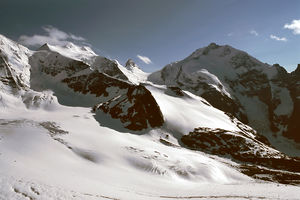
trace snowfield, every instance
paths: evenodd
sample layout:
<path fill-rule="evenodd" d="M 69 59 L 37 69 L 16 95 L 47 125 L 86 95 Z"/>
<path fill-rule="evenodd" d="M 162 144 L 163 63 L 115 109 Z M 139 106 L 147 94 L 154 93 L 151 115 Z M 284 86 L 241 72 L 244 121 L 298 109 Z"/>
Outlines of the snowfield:
<path fill-rule="evenodd" d="M 169 95 L 165 94 L 166 87 L 156 86 L 152 86 L 150 85 L 146 88 L 149 89 L 159 105 L 166 120 L 165 124 L 168 129 L 173 132 L 179 132 L 183 134 L 186 134 L 192 130 L 197 127 L 222 128 L 228 130 L 232 130 L 234 131 L 239 129 L 230 121 L 230 118 L 221 111 L 211 106 L 206 100 L 191 93 L 186 91 L 184 91 L 185 96 L 183 98 Z"/>
<path fill-rule="evenodd" d="M 0 114 L 0 199 L 161 199 L 192 198 L 247 199 L 296 199 L 300 194 L 300 187 L 270 183 L 258 182 L 240 173 L 231 166 L 237 165 L 228 160 L 189 150 L 176 146 L 167 146 L 159 142 L 159 138 L 164 136 L 164 130 L 156 129 L 142 135 L 137 135 L 129 133 L 121 133 L 99 125 L 88 108 L 58 106 L 57 110 L 49 111 L 43 110 L 13 109 L 4 109 Z"/>

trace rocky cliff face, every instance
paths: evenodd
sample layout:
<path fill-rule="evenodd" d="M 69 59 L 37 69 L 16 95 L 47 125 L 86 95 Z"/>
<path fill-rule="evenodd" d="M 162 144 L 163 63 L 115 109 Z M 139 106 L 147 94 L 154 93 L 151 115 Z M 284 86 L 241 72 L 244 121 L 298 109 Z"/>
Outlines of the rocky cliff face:
<path fill-rule="evenodd" d="M 121 120 L 121 122 L 125 124 L 125 127 L 131 130 L 140 130 L 145 129 L 149 127 L 159 127 L 163 124 L 164 120 L 163 121 L 163 116 L 160 109 L 155 100 L 149 91 L 143 86 L 139 85 L 140 86 L 133 86 L 127 87 L 123 94 L 119 94 L 119 95 L 103 103 L 96 105 L 93 109 L 97 114 L 97 110 L 100 110 L 106 113 L 109 113 L 113 118 L 117 118 Z"/>
<path fill-rule="evenodd" d="M 291 116 L 288 120 L 288 128 L 286 132 L 284 132 L 284 135 L 292 139 L 295 139 L 295 141 L 300 142 L 300 126 L 299 122 L 300 116 L 300 65 L 299 63 L 297 69 L 293 72 L 286 78 L 284 82 L 288 82 L 288 88 L 290 92 L 294 104 L 294 108 Z"/>

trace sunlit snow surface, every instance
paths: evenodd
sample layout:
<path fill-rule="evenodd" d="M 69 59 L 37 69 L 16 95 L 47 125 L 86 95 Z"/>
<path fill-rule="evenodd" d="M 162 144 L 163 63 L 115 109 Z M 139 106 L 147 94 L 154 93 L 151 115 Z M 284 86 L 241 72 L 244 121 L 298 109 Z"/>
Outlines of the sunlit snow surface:
<path fill-rule="evenodd" d="M 165 146 L 159 142 L 159 136 L 163 134 L 161 129 L 152 130 L 142 135 L 137 135 L 129 133 L 121 133 L 99 125 L 88 108 L 57 106 L 56 109 L 49 111 L 42 110 L 12 109 L 7 108 L 2 110 L 0 116 L 0 199 L 105 199 L 109 198 L 122 199 L 161 199 L 181 197 L 188 197 L 232 199 L 241 199 L 266 197 L 270 199 L 296 199 L 300 194 L 299 187 L 262 183 L 258 183 L 235 170 L 232 166 L 223 163 L 224 160 L 200 152 L 196 152 L 177 147 Z M 161 103 L 165 97 L 158 90 L 154 96 L 160 96 L 158 101 L 164 113 L 164 107 Z M 172 123 L 171 119 L 166 114 L 166 119 Z M 171 113 L 177 117 L 183 114 Z M 208 116 L 199 119 L 206 119 L 212 116 Z M 226 163 L 234 164 L 227 160 Z M 151 92 L 155 93 L 153 87 Z M 180 119 L 177 123 L 181 123 Z"/>

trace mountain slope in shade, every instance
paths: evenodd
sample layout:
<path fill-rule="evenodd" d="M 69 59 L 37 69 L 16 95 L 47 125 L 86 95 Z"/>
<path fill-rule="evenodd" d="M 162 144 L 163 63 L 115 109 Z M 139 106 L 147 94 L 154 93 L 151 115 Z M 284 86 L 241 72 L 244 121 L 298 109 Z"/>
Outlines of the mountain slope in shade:
<path fill-rule="evenodd" d="M 213 43 L 208 46 L 197 50 L 185 59 L 181 61 L 169 64 L 159 71 L 151 74 L 148 78 L 148 80 L 158 84 L 163 84 L 180 88 L 191 92 L 204 98 L 215 107 L 237 117 L 241 121 L 249 125 L 267 137 L 275 147 L 292 155 L 299 155 L 300 151 L 296 144 L 281 136 L 284 135 L 297 141 L 298 136 L 297 131 L 290 131 L 292 127 L 298 127 L 298 123 L 295 123 L 292 116 L 296 107 L 297 101 L 295 89 L 298 82 L 295 77 L 292 82 L 290 77 L 295 75 L 287 73 L 284 68 L 278 65 L 271 66 L 261 62 L 242 51 L 233 48 L 227 45 L 220 46 Z M 294 145 L 291 149 L 286 148 L 287 145 Z"/>
<path fill-rule="evenodd" d="M 283 77 L 284 81 L 289 83 L 288 85 L 290 93 L 294 103 L 294 108 L 291 116 L 289 119 L 288 126 L 288 130 L 283 134 L 286 135 L 288 137 L 297 141 L 300 142 L 300 125 L 298 122 L 300 118 L 300 64 L 298 64 L 297 69 L 293 72 L 292 72 L 290 76 L 285 76 Z"/>

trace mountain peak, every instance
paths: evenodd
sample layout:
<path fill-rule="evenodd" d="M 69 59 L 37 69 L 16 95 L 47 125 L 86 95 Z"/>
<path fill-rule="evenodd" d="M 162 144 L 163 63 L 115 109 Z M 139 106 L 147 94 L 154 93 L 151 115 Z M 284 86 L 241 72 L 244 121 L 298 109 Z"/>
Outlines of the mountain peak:
<path fill-rule="evenodd" d="M 211 42 L 213 43 L 210 43 L 207 47 L 211 49 L 215 49 L 220 47 L 222 46 L 215 44 L 217 43 Z"/>
<path fill-rule="evenodd" d="M 3 36 L 5 35 L 0 34 L 0 40 L 1 40 L 7 37 Z"/>
<path fill-rule="evenodd" d="M 48 43 L 43 44 L 40 48 L 39 46 L 38 51 L 41 50 L 48 50 L 49 52 L 50 48 L 50 47 Z"/>
<path fill-rule="evenodd" d="M 125 65 L 126 68 L 129 69 L 135 68 L 139 68 L 137 64 L 131 59 L 128 59 Z"/>
<path fill-rule="evenodd" d="M 298 77 L 300 77 L 300 64 L 298 64 L 296 69 L 291 73 L 295 75 Z"/>

